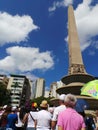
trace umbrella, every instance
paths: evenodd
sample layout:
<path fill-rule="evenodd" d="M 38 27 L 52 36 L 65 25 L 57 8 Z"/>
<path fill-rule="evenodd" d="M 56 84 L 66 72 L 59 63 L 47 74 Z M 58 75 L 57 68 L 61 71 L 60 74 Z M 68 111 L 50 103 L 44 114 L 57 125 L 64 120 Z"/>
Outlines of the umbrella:
<path fill-rule="evenodd" d="M 84 85 L 81 89 L 81 95 L 87 95 L 95 98 L 98 99 L 98 80 L 93 80 L 85 84 Z"/>
<path fill-rule="evenodd" d="M 87 101 L 83 99 L 77 99 L 76 105 L 75 106 L 75 110 L 78 112 L 84 112 L 84 110 L 89 108 L 89 105 Z"/>

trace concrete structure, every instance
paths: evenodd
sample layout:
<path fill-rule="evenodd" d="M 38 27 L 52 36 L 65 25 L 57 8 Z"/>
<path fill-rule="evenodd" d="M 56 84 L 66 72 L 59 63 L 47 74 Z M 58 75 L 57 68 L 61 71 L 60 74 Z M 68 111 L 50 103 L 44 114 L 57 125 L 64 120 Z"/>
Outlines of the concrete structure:
<path fill-rule="evenodd" d="M 9 81 L 7 89 L 9 89 L 11 92 L 11 105 L 14 106 L 20 106 L 25 104 L 26 100 L 29 100 L 30 98 L 31 92 L 31 88 L 29 80 L 25 77 L 27 76 L 19 75 L 11 75 L 9 79 Z"/>
<path fill-rule="evenodd" d="M 44 96 L 45 88 L 45 80 L 43 78 L 39 78 L 37 79 L 35 85 L 36 83 L 35 94 L 35 98 L 42 96 Z"/>
<path fill-rule="evenodd" d="M 66 86 L 63 86 L 57 89 L 57 93 L 61 94 L 64 93 L 66 94 L 69 93 L 75 94 L 78 98 L 82 98 L 87 100 L 90 106 L 89 110 L 90 109 L 98 109 L 98 105 L 95 104 L 98 103 L 98 101 L 91 97 L 84 96 L 80 96 L 81 91 L 81 87 L 86 83 L 90 81 L 95 79 L 95 77 L 87 73 L 84 66 L 81 53 L 79 41 L 76 25 L 74 14 L 73 7 L 70 5 L 68 9 L 68 30 L 69 40 L 68 38 L 69 45 L 68 43 L 69 47 L 69 64 L 68 75 L 64 76 L 61 80 L 65 85 Z M 92 104 L 92 102 L 97 102 L 94 104 Z"/>

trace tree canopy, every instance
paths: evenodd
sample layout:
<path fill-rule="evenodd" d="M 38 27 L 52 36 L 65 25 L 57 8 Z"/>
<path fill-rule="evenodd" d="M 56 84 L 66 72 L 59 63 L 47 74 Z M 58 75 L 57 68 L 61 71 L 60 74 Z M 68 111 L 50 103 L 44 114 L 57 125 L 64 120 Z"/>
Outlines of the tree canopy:
<path fill-rule="evenodd" d="M 6 89 L 5 84 L 4 86 L 1 82 L 0 85 L 0 106 L 2 106 L 6 104 L 9 104 L 10 98 L 10 91 Z"/>

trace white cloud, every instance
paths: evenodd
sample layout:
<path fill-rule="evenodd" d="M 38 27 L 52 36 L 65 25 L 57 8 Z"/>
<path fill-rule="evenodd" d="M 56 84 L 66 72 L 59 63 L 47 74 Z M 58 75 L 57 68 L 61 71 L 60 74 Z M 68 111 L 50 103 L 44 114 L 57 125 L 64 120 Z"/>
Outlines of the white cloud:
<path fill-rule="evenodd" d="M 51 52 L 47 51 L 45 52 L 41 52 L 40 53 L 39 48 L 35 48 L 27 47 L 29 48 L 16 46 L 14 47 L 10 47 L 6 49 L 6 51 L 8 54 L 8 56 L 7 56 L 3 59 L 0 60 L 0 71 L 5 71 L 5 73 L 9 73 L 8 72 L 12 73 L 12 72 L 14 73 L 18 71 L 22 72 L 26 72 L 24 73 L 38 69 L 39 70 L 46 70 L 52 68 L 54 64 L 53 59 L 52 55 L 51 57 Z"/>
<path fill-rule="evenodd" d="M 73 3 L 73 0 L 62 0 L 61 2 L 57 2 L 59 1 L 52 3 L 54 4 L 50 7 L 49 8 L 49 12 L 55 11 L 56 9 L 60 7 L 64 7 L 68 6 L 68 5 Z"/>
<path fill-rule="evenodd" d="M 91 6 L 91 4 L 92 0 L 84 0 L 82 4 L 79 4 L 75 11 L 75 17 L 77 25 L 78 32 L 81 45 L 82 50 L 84 50 L 88 47 L 93 44 L 92 38 L 98 35 L 98 12 L 97 14 L 98 10 L 98 4 L 94 5 L 96 6 Z M 97 49 L 97 48 L 95 45 L 96 49 Z"/>
<path fill-rule="evenodd" d="M 22 75 L 26 75 L 27 78 L 33 81 L 34 81 L 39 78 L 40 77 L 38 77 L 33 74 L 29 72 L 25 73 L 20 74 Z"/>
<path fill-rule="evenodd" d="M 5 12 L 0 12 L 0 45 L 6 44 L 9 43 L 16 42 L 18 43 L 22 41 L 26 41 L 28 39 L 28 35 L 32 30 L 36 30 L 38 27 L 33 23 L 33 19 L 30 16 L 26 15 L 21 16 L 17 15 L 13 16 Z"/>
<path fill-rule="evenodd" d="M 64 5 L 62 6 L 67 6 L 73 3 L 73 0 L 63 0 Z"/>
<path fill-rule="evenodd" d="M 93 6 L 91 4 L 93 0 L 82 0 L 84 1 L 80 4 L 78 6 L 74 12 L 75 13 L 75 17 L 77 25 L 78 35 L 79 33 L 79 38 L 81 46 L 82 51 L 86 49 L 88 47 L 93 44 L 94 45 L 92 39 L 94 37 L 98 35 L 98 13 L 97 15 L 98 9 L 98 4 L 97 4 Z M 73 0 L 64 0 L 60 2 L 54 2 L 52 7 L 49 8 L 50 13 L 51 11 L 55 11 L 56 9 L 60 7 L 64 7 L 68 6 L 68 5 L 73 3 Z M 97 50 L 98 49 L 97 46 L 94 46 Z M 67 36 L 65 39 L 66 39 L 69 37 Z"/>

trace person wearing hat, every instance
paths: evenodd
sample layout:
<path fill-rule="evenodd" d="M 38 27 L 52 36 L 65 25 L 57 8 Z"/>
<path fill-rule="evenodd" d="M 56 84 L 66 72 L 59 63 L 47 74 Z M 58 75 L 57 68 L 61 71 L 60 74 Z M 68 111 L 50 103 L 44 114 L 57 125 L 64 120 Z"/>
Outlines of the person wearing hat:
<path fill-rule="evenodd" d="M 16 128 L 15 124 L 18 120 L 18 117 L 16 111 L 17 111 L 17 107 L 16 106 L 12 106 L 11 110 L 11 114 L 10 112 L 7 117 L 7 121 L 6 130 L 9 129 L 16 130 Z"/>
<path fill-rule="evenodd" d="M 28 113 L 26 113 L 23 119 L 23 122 L 26 123 L 27 127 L 26 125 L 26 130 L 35 130 L 36 128 L 35 119 L 36 121 L 37 111 L 37 103 L 33 102 L 30 107 L 30 109 Z"/>
<path fill-rule="evenodd" d="M 43 100 L 40 105 L 41 109 L 39 112 L 38 110 L 36 122 L 37 125 L 36 130 L 50 130 L 51 126 L 51 122 L 52 114 L 47 110 L 48 108 L 48 102 L 45 100 Z"/>
<path fill-rule="evenodd" d="M 66 110 L 62 111 L 58 116 L 58 120 L 57 124 L 58 126 L 58 130 L 86 130 L 86 126 L 82 115 L 79 114 L 74 108 L 76 104 L 77 100 L 75 96 L 72 94 L 67 94 L 65 100 L 64 101 L 66 106 Z"/>
<path fill-rule="evenodd" d="M 58 129 L 56 123 L 57 125 L 58 114 L 62 111 L 66 109 L 66 107 L 64 103 L 64 100 L 66 95 L 65 94 L 61 94 L 59 97 L 59 106 L 54 109 L 52 120 L 52 130 L 56 130 L 55 129 L 57 130 Z"/>

